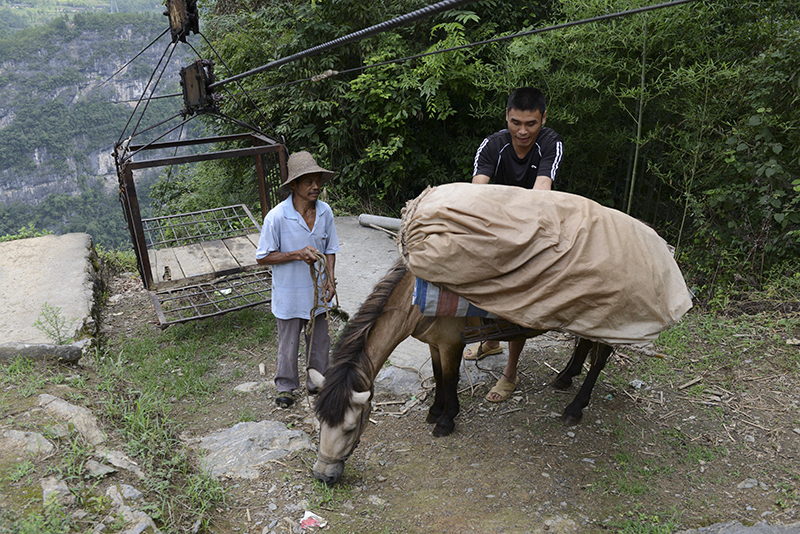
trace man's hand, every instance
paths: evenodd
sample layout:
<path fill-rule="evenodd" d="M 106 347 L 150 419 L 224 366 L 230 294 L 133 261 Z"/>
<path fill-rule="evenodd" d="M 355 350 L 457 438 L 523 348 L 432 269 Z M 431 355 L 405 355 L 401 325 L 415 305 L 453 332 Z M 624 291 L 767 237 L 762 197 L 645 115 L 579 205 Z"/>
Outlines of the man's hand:
<path fill-rule="evenodd" d="M 325 298 L 327 302 L 331 302 L 334 296 L 335 292 L 335 281 L 331 280 L 332 279 L 327 279 L 324 289 L 325 293 Z"/>
<path fill-rule="evenodd" d="M 302 261 L 309 265 L 313 264 L 317 261 L 318 257 L 318 253 L 317 249 L 311 246 L 307 246 L 301 249 L 294 252 L 298 255 L 297 260 Z"/>

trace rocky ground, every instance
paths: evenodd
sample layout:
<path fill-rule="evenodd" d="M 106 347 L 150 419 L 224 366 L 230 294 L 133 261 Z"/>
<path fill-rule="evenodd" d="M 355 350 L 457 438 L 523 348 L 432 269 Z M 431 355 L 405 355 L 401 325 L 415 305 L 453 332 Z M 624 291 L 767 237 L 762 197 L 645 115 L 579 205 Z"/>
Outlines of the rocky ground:
<path fill-rule="evenodd" d="M 482 400 L 490 384 L 465 380 L 455 434 L 434 439 L 425 420 L 429 388 L 397 394 L 378 389 L 371 423 L 338 484 L 329 488 L 315 481 L 312 474 L 316 430 L 307 399 L 298 397 L 295 406 L 285 410 L 275 407 L 270 397 L 271 359 L 259 354 L 225 356 L 212 371 L 218 392 L 197 407 L 190 401 L 177 403 L 173 411 L 184 429 L 181 440 L 198 451 L 213 438 L 232 429 L 260 432 L 277 421 L 272 448 L 281 452 L 251 469 L 236 473 L 229 465 L 219 473 L 227 498 L 212 511 L 209 532 L 261 534 L 305 531 L 300 525 L 307 511 L 320 516 L 329 532 L 401 532 L 671 532 L 708 527 L 704 532 L 800 532 L 800 389 L 797 320 L 791 320 L 787 331 L 774 333 L 775 342 L 762 354 L 739 353 L 737 338 L 718 340 L 715 346 L 687 344 L 687 354 L 658 361 L 638 354 L 617 352 L 599 381 L 581 424 L 566 428 L 557 417 L 578 389 L 560 393 L 547 385 L 568 358 L 572 340 L 559 334 L 528 341 L 522 360 L 520 388 L 507 403 L 492 404 Z M 153 312 L 138 280 L 113 279 L 103 322 L 104 337 L 135 335 L 141 326 L 155 329 Z M 133 472 L 121 468 L 102 483 L 119 491 L 142 491 L 148 499 L 147 489 Z M 15 410 L 4 410 L 3 430 L 27 410 L 37 410 L 38 400 L 22 402 Z M 485 370 L 501 369 L 504 356 L 491 356 L 477 364 Z M 711 352 L 726 365 L 701 366 Z M 175 531 L 192 531 L 192 525 L 172 525 Z M 484 376 L 470 363 L 468 376 Z M 255 441 L 244 434 L 226 441 Z M 242 413 L 256 414 L 245 426 Z M 229 461 L 245 452 L 227 452 Z M 265 362 L 264 376 L 256 369 Z"/>

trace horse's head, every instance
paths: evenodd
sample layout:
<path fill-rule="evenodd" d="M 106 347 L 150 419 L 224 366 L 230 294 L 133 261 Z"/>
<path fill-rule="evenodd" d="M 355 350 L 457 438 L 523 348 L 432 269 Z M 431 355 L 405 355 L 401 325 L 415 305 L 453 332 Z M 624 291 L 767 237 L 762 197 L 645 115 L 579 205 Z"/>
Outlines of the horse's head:
<path fill-rule="evenodd" d="M 321 390 L 317 403 L 316 412 L 320 422 L 320 437 L 318 453 L 318 459 L 313 468 L 314 477 L 330 485 L 337 482 L 343 473 L 344 463 L 352 454 L 359 442 L 370 416 L 372 391 L 364 391 L 346 390 L 342 388 L 324 388 L 325 378 L 313 368 L 308 371 L 313 382 Z M 338 399 L 333 390 L 338 389 Z"/>

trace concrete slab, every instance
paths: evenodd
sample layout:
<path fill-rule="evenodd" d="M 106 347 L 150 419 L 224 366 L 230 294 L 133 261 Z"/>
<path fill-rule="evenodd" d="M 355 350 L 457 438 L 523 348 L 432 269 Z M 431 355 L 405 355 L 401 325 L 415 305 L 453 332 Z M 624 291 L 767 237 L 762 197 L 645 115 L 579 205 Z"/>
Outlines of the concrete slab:
<path fill-rule="evenodd" d="M 340 307 L 352 317 L 374 288 L 399 258 L 399 252 L 393 237 L 384 231 L 361 225 L 358 217 L 336 217 L 335 224 L 342 250 L 337 254 L 336 269 L 337 287 Z M 417 369 L 424 376 L 432 376 L 432 369 L 429 359 L 430 353 L 427 345 L 413 338 L 408 338 L 395 350 L 389 359 L 392 365 L 417 373 Z"/>
<path fill-rule="evenodd" d="M 63 322 L 64 328 L 62 333 L 65 338 L 93 338 L 97 331 L 97 294 L 100 290 L 96 257 L 90 236 L 81 232 L 59 236 L 52 235 L 0 243 L 0 326 L 0 358 L 23 354 L 36 358 L 53 353 L 54 339 L 35 326 L 37 320 L 45 318 L 42 314 L 45 304 L 56 311 Z M 77 344 L 83 348 L 85 342 Z"/>

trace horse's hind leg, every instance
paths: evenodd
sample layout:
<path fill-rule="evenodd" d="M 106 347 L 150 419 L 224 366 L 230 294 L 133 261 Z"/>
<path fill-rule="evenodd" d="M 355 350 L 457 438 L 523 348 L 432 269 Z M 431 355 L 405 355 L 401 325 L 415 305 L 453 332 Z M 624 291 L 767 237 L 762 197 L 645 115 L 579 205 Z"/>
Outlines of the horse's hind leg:
<path fill-rule="evenodd" d="M 555 388 L 561 390 L 567 389 L 571 386 L 573 377 L 580 375 L 582 368 L 587 356 L 592 348 L 594 342 L 582 338 L 578 338 L 570 360 L 565 368 L 556 378 L 551 384 Z"/>
<path fill-rule="evenodd" d="M 580 422 L 582 418 L 582 409 L 588 405 L 591 397 L 592 392 L 600 373 L 606 365 L 608 358 L 613 351 L 613 347 L 602 343 L 591 343 L 594 347 L 594 354 L 590 369 L 578 393 L 572 402 L 565 409 L 560 420 L 569 425 L 574 425 Z"/>

